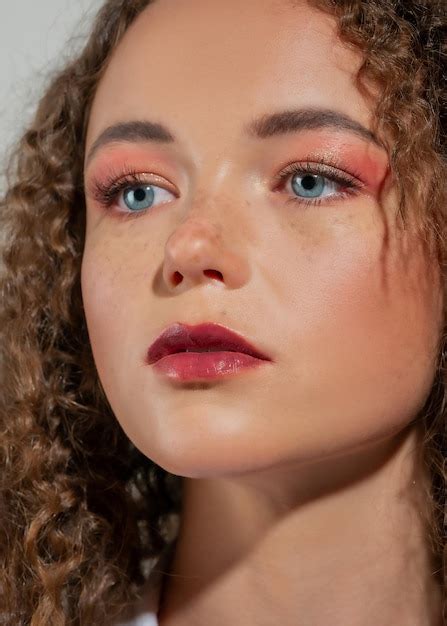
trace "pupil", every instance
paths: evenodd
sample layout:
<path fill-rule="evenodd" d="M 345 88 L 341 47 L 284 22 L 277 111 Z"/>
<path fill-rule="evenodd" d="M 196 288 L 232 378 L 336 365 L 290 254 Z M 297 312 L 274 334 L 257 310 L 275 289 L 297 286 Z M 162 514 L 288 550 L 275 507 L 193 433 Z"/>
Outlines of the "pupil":
<path fill-rule="evenodd" d="M 146 193 L 143 188 L 139 188 L 135 190 L 134 195 L 135 199 L 139 202 L 143 201 L 145 199 Z"/>
<path fill-rule="evenodd" d="M 302 179 L 301 183 L 305 190 L 313 190 L 316 184 L 316 179 L 315 177 L 310 175 L 305 175 Z"/>

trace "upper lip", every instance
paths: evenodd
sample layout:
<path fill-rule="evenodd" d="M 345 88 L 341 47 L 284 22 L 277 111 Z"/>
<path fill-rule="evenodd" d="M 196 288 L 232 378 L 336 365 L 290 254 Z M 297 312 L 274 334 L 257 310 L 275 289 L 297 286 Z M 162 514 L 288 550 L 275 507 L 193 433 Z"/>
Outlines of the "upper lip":
<path fill-rule="evenodd" d="M 194 326 L 179 323 L 175 323 L 170 326 L 160 334 L 150 347 L 147 354 L 147 360 L 150 365 L 165 356 L 178 352 L 185 351 L 194 351 L 195 348 L 241 352 L 263 360 L 271 360 L 270 358 L 258 350 L 242 337 L 233 331 L 223 326 L 213 323 L 205 323 Z"/>

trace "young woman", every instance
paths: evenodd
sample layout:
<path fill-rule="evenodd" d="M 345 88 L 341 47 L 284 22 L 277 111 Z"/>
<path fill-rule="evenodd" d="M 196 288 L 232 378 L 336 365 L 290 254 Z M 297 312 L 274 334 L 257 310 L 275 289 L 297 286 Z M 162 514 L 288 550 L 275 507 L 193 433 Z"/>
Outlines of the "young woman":
<path fill-rule="evenodd" d="M 1 204 L 1 226 L 4 237 L 1 317 L 2 382 L 1 403 L 1 622 L 13 626 L 148 624 L 164 626 L 242 625 L 331 626 L 440 626 L 443 622 L 445 591 L 445 488 L 446 82 L 446 8 L 444 0 L 294 0 L 194 0 L 108 0 L 100 11 L 84 51 L 53 78 L 10 163 L 8 188 Z"/>

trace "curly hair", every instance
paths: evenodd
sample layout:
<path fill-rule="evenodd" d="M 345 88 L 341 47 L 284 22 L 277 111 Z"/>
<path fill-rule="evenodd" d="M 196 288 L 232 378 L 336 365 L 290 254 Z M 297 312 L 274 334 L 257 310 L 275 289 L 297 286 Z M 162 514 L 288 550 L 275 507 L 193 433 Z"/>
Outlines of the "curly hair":
<path fill-rule="evenodd" d="M 111 410 L 96 370 L 89 342 L 80 286 L 80 272 L 85 233 L 85 202 L 82 171 L 87 123 L 96 87 L 125 31 L 152 0 L 107 0 L 97 14 L 89 39 L 80 54 L 52 76 L 31 124 L 10 154 L 7 170 L 7 188 L 0 201 L 0 228 L 3 233 L 0 320 L 1 393 L 0 408 L 0 625 L 104 626 L 136 600 L 154 559 L 174 540 L 173 524 L 181 514 L 181 477 L 170 474 L 145 457 L 127 438 Z M 376 129 L 388 150 L 399 193 L 399 209 L 404 220 L 410 211 L 420 217 L 421 235 L 434 244 L 446 287 L 447 137 L 447 14 L 444 0 L 308 0 L 311 5 L 336 17 L 341 41 L 362 53 L 363 62 L 357 77 L 359 89 L 374 102 Z M 447 598 L 445 522 L 446 502 L 446 323 L 439 344 L 439 364 L 430 394 L 416 419 L 424 427 L 423 456 L 432 478 L 426 501 L 431 526 L 428 539 L 439 564 L 439 581 Z"/>

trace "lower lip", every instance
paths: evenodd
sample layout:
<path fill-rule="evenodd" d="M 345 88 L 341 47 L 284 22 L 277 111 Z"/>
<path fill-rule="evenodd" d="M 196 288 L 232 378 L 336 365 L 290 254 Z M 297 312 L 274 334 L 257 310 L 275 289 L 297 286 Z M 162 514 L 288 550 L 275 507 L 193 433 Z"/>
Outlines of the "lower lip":
<path fill-rule="evenodd" d="M 154 363 L 153 366 L 155 370 L 171 379 L 179 381 L 204 380 L 214 379 L 226 376 L 236 374 L 242 370 L 256 367 L 268 361 L 256 358 L 244 353 L 225 351 L 217 351 L 215 352 L 185 352 L 172 354 L 164 357 Z"/>

